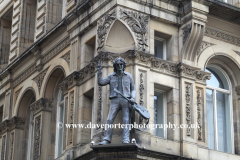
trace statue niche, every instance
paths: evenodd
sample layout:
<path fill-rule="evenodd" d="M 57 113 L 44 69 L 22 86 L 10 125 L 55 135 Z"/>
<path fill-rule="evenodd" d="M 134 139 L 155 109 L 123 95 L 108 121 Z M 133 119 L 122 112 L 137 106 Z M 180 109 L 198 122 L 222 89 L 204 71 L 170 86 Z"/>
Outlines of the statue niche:
<path fill-rule="evenodd" d="M 135 43 L 133 38 L 130 32 L 127 27 L 118 20 L 117 19 L 111 28 L 111 29 L 108 35 L 105 47 L 104 48 L 105 51 L 115 53 L 123 53 L 129 50 L 134 50 L 135 48 Z"/>

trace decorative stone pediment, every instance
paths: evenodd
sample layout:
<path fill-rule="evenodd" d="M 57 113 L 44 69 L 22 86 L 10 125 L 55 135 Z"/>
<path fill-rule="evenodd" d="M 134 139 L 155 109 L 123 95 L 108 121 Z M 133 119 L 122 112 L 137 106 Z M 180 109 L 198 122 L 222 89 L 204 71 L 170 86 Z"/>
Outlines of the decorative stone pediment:
<path fill-rule="evenodd" d="M 30 105 L 30 110 L 34 112 L 34 115 L 40 112 L 41 111 L 46 111 L 51 112 L 53 107 L 53 103 L 52 100 L 47 99 L 43 98 L 40 99 Z"/>
<path fill-rule="evenodd" d="M 110 51 L 113 52 L 114 48 L 124 48 L 125 46 L 125 51 L 120 51 L 115 53 L 123 52 L 134 49 L 145 52 L 149 52 L 149 30 L 150 16 L 140 13 L 141 12 L 132 11 L 128 9 L 117 7 L 117 8 L 113 10 L 108 13 L 98 21 L 97 37 L 98 47 L 97 49 L 98 53 Z M 123 45 L 124 41 L 120 41 L 119 43 L 114 43 L 114 45 L 121 45 L 118 47 L 107 44 L 107 39 L 111 37 L 118 37 L 115 35 L 119 34 L 116 28 L 114 31 L 114 27 L 120 27 L 121 29 L 124 33 L 121 32 L 121 34 L 118 38 L 122 38 L 122 35 L 126 35 L 125 40 L 125 41 L 129 41 L 129 45 L 131 46 L 127 46 Z M 115 26 L 113 25 L 116 23 L 122 23 Z M 110 33 L 111 30 L 111 35 Z"/>

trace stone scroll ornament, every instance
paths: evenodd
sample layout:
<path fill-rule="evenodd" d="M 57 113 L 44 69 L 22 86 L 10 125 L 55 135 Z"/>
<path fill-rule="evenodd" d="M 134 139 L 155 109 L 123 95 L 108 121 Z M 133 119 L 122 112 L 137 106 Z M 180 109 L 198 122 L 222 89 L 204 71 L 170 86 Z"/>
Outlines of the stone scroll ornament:
<path fill-rule="evenodd" d="M 107 14 L 101 19 L 98 22 L 98 27 L 97 32 L 98 38 L 97 42 L 98 40 L 98 46 L 97 51 L 100 52 L 103 50 L 104 45 L 106 38 L 107 34 L 109 31 L 109 29 L 111 25 L 116 18 L 116 12 L 114 9 L 113 11 Z"/>
<path fill-rule="evenodd" d="M 145 51 L 148 46 L 147 42 L 148 38 L 148 28 L 149 16 L 144 15 L 137 12 L 127 11 L 120 9 L 120 18 L 125 21 L 126 21 L 128 25 L 135 34 L 138 44 L 138 50 Z"/>

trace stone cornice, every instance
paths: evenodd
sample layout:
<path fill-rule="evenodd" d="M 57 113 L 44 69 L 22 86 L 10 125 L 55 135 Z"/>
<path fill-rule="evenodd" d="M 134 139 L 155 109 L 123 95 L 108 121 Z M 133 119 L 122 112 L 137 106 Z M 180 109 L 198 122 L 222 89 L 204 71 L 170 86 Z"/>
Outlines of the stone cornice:
<path fill-rule="evenodd" d="M 181 63 L 179 63 L 178 67 L 180 76 L 183 77 L 192 79 L 205 84 L 207 79 L 209 80 L 211 77 L 211 73 L 203 71 L 201 69 L 194 67 Z"/>
<path fill-rule="evenodd" d="M 6 120 L 0 123 L 0 130 L 2 134 L 8 131 L 12 131 L 14 129 L 24 129 L 25 119 L 20 117 L 16 117 L 16 116 L 8 120 Z"/>
<path fill-rule="evenodd" d="M 139 51 L 133 50 L 125 53 L 119 54 L 101 52 L 98 56 L 94 57 L 89 64 L 79 71 L 76 71 L 71 74 L 65 78 L 64 78 L 63 82 L 59 85 L 65 92 L 71 88 L 77 85 L 81 85 L 89 79 L 95 76 L 98 61 L 100 60 L 104 63 L 102 63 L 103 67 L 112 67 L 113 60 L 119 56 L 124 58 L 127 63 L 127 65 L 138 65 L 150 68 L 151 71 L 158 72 L 162 74 L 171 75 L 169 76 L 179 77 L 179 76 L 194 80 L 200 83 L 204 84 L 206 83 L 206 79 L 209 79 L 211 74 L 207 72 L 203 71 L 199 68 L 194 67 L 186 65 L 186 64 L 170 62 L 170 61 L 160 59 L 155 57 L 154 55 Z"/>
<path fill-rule="evenodd" d="M 46 111 L 51 112 L 53 107 L 53 102 L 51 100 L 43 98 L 40 98 L 40 99 L 36 101 L 30 105 L 30 110 L 33 111 L 34 115 L 35 115 L 40 112 L 42 111 Z"/>
<path fill-rule="evenodd" d="M 211 27 L 207 26 L 209 27 L 206 27 L 205 34 L 206 36 L 213 37 L 213 38 L 221 40 L 235 45 L 240 46 L 240 36 L 237 36 L 233 34 L 223 31 L 222 30 Z"/>

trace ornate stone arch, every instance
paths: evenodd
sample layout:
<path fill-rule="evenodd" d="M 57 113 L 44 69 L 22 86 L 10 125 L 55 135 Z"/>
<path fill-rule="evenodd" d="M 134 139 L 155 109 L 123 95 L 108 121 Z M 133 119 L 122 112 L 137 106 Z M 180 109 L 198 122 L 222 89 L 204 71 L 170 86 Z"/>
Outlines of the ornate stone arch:
<path fill-rule="evenodd" d="M 67 62 L 65 60 L 61 59 L 60 59 L 55 62 L 57 63 L 52 64 L 48 69 L 42 82 L 42 86 L 40 90 L 40 97 L 45 97 L 45 93 L 46 87 L 48 83 L 49 79 L 54 71 L 57 69 L 61 69 L 63 71 L 64 75 L 64 77 L 65 77 L 70 74 L 69 66 Z"/>
<path fill-rule="evenodd" d="M 63 67 L 58 65 L 57 66 L 49 68 L 49 69 L 48 73 L 47 73 L 43 83 L 43 86 L 40 93 L 41 93 L 41 97 L 47 98 L 49 99 L 53 99 L 53 95 L 56 89 L 56 85 L 60 77 L 61 78 L 66 77 L 66 73 Z M 51 95 L 52 93 L 52 97 Z"/>
<path fill-rule="evenodd" d="M 19 116 L 18 113 L 21 107 L 20 104 L 21 106 L 21 102 L 23 98 L 28 91 L 33 91 L 31 92 L 35 94 L 32 96 L 36 98 L 35 99 L 37 98 L 36 95 L 37 92 L 36 91 L 31 85 L 30 87 L 31 83 L 29 86 L 23 86 L 23 87 L 20 92 L 15 104 L 15 107 L 13 111 L 13 116 Z"/>

